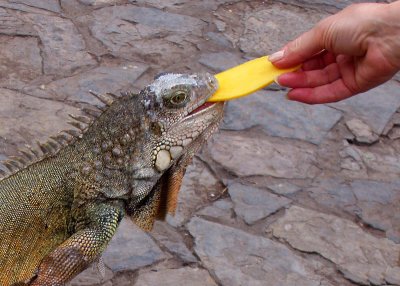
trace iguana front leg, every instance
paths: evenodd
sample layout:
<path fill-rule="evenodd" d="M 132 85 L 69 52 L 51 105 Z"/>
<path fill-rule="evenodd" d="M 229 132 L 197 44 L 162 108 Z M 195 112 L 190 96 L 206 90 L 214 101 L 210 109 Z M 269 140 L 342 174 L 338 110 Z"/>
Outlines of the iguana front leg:
<path fill-rule="evenodd" d="M 101 205 L 91 206 L 85 211 L 86 215 L 78 225 L 80 225 L 79 230 L 52 252 L 44 258 L 39 267 L 38 273 L 34 280 L 27 285 L 34 286 L 62 286 L 83 270 L 90 264 L 95 261 L 104 250 L 114 234 L 121 219 L 123 214 L 122 209 L 105 204 Z"/>

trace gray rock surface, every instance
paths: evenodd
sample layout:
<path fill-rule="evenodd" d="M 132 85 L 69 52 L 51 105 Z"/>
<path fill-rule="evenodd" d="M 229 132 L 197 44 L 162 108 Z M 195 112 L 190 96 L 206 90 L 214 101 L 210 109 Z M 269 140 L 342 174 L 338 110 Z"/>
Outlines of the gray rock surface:
<path fill-rule="evenodd" d="M 237 183 L 229 185 L 228 190 L 234 204 L 234 209 L 237 215 L 244 219 L 247 224 L 252 224 L 266 217 L 291 203 L 289 199 L 272 194 L 267 191 L 256 188 L 255 187 L 247 186 Z"/>
<path fill-rule="evenodd" d="M 92 57 L 85 49 L 85 42 L 83 38 L 71 21 L 60 17 L 49 16 L 34 14 L 30 14 L 27 18 L 39 35 L 43 48 L 43 58 L 44 56 L 43 70 L 45 74 L 63 76 L 69 75 L 79 70 L 85 69 L 96 65 L 96 61 Z"/>
<path fill-rule="evenodd" d="M 99 271 L 96 265 L 94 264 L 87 269 L 78 276 L 68 283 L 67 286 L 88 286 L 96 284 L 105 283 L 111 279 L 112 279 L 113 275 L 113 273 L 110 269 L 106 268 L 105 269 L 104 277 L 102 277 L 102 275 Z"/>
<path fill-rule="evenodd" d="M 374 143 L 379 140 L 378 139 L 379 137 L 375 134 L 373 132 L 370 127 L 361 120 L 357 119 L 353 119 L 345 122 L 347 127 L 352 133 L 355 137 L 356 142 L 364 144 L 370 144 Z"/>
<path fill-rule="evenodd" d="M 53 12 L 57 12 L 55 13 L 61 12 L 60 2 L 56 0 L 43 0 L 39 1 L 33 0 L 12 0 L 10 1 L 9 1 L 11 5 L 16 4 L 22 4 L 31 7 L 33 7 L 46 10 Z"/>
<path fill-rule="evenodd" d="M 325 180 L 315 183 L 313 187 L 307 190 L 307 193 L 320 204 L 333 209 L 338 209 L 352 213 L 360 217 L 363 222 L 375 228 L 386 232 L 387 237 L 395 242 L 400 243 L 400 226 L 398 222 L 399 218 L 400 191 L 400 181 L 388 182 L 379 182 L 368 180 L 355 180 L 351 182 L 345 182 L 333 180 Z"/>
<path fill-rule="evenodd" d="M 222 128 L 226 129 L 239 130 L 249 128 L 255 126 L 260 126 L 268 135 L 302 140 L 317 144 L 321 143 L 324 138 L 331 129 L 341 118 L 341 112 L 322 105 L 318 105 L 312 106 L 286 100 L 283 92 L 261 91 L 253 95 L 228 102 L 226 109 L 226 114 Z"/>
<path fill-rule="evenodd" d="M 199 62 L 205 66 L 216 72 L 220 72 L 227 69 L 231 68 L 244 62 L 245 61 L 236 54 L 235 54 L 228 52 L 219 52 L 217 53 L 210 53 L 202 54 L 200 57 Z"/>
<path fill-rule="evenodd" d="M 305 7 L 314 9 L 318 10 L 322 9 L 328 12 L 332 12 L 333 13 L 345 8 L 350 5 L 352 4 L 359 3 L 366 3 L 370 2 L 372 3 L 377 2 L 381 2 L 383 1 L 361 0 L 338 0 L 340 1 L 324 0 L 311 1 L 309 0 L 279 0 L 279 2 L 291 4 L 293 4 L 300 7 Z"/>
<path fill-rule="evenodd" d="M 104 253 L 103 257 L 105 265 L 113 271 L 120 271 L 135 270 L 145 266 L 150 265 L 167 257 L 154 242 L 149 235 L 145 233 L 128 220 L 123 220 L 120 225 L 116 234 L 113 238 L 108 247 Z"/>
<path fill-rule="evenodd" d="M 8 122 L 0 127 L 0 137 L 7 138 L 8 144 L 12 144 L 23 147 L 26 143 L 33 145 L 36 140 L 43 142 L 48 140 L 49 136 L 56 134 L 60 131 L 67 129 L 71 129 L 70 125 L 66 123 L 69 113 L 73 113 L 78 114 L 77 109 L 56 101 L 37 98 L 13 91 L 6 89 L 0 89 L 0 122 Z"/>
<path fill-rule="evenodd" d="M 0 7 L 0 31 L 2 35 L 17 36 L 36 36 L 37 34 L 31 25 L 17 16 L 18 14 L 12 11 Z M 18 53 L 18 50 L 13 50 Z"/>
<path fill-rule="evenodd" d="M 153 229 L 150 235 L 155 239 L 162 245 L 168 249 L 168 251 L 177 256 L 184 261 L 189 263 L 198 261 L 192 253 L 187 247 L 184 242 L 184 238 L 179 233 L 176 229 L 167 224 L 168 223 L 156 221 Z"/>
<path fill-rule="evenodd" d="M 54 12 L 61 12 L 59 2 L 56 0 L 46 0 L 42 1 L 28 0 L 0 0 L 0 7 L 21 12 L 26 12 L 36 14 L 50 15 Z"/>
<path fill-rule="evenodd" d="M 131 0 L 128 2 L 135 3 L 133 4 L 137 3 L 149 5 L 159 9 L 170 8 L 170 7 L 179 6 L 184 3 L 189 1 L 185 0 L 166 0 L 162 1 L 158 0 Z"/>
<path fill-rule="evenodd" d="M 385 180 L 392 180 L 397 179 L 400 173 L 400 157 L 394 149 L 390 148 L 384 148 L 380 150 L 370 149 L 370 150 L 365 148 L 353 146 L 352 150 L 355 155 L 360 159 L 356 161 L 366 168 L 373 171 L 373 173 L 380 174 L 385 174 Z M 375 178 L 374 174 L 370 174 L 370 177 Z"/>
<path fill-rule="evenodd" d="M 74 76 L 54 81 L 48 84 L 42 84 L 38 86 L 34 86 L 26 87 L 24 90 L 29 93 L 39 97 L 65 101 L 80 102 L 95 104 L 101 103 L 89 92 L 103 93 L 110 92 L 119 95 L 119 92 L 132 90 L 133 83 L 147 70 L 148 66 L 140 63 L 129 62 L 122 65 L 116 66 L 102 66 Z"/>
<path fill-rule="evenodd" d="M 222 47 L 230 49 L 232 48 L 232 44 L 230 40 L 224 35 L 220 33 L 210 32 L 209 31 L 206 35 L 208 40 Z M 220 29 L 222 29 L 221 27 Z"/>
<path fill-rule="evenodd" d="M 224 190 L 217 178 L 212 173 L 208 167 L 199 160 L 195 159 L 192 165 L 188 167 L 186 174 L 183 180 L 178 200 L 177 210 L 174 216 L 168 215 L 167 218 L 167 222 L 173 226 L 176 227 L 182 226 L 195 212 L 203 207 L 210 199 L 212 200 L 219 196 L 219 194 Z"/>
<path fill-rule="evenodd" d="M 168 269 L 162 270 L 155 272 L 150 272 L 139 275 L 139 276 L 134 285 L 137 286 L 152 286 L 156 285 L 171 286 L 184 286 L 188 285 L 195 286 L 218 286 L 206 270 L 197 268 L 184 267 L 186 268 L 174 269 Z"/>
<path fill-rule="evenodd" d="M 400 72 L 398 72 L 394 77 L 394 79 L 400 82 Z"/>
<path fill-rule="evenodd" d="M 216 201 L 211 205 L 206 207 L 200 210 L 197 214 L 206 217 L 218 220 L 224 222 L 235 223 L 233 205 L 232 201 L 228 199 L 221 199 Z"/>
<path fill-rule="evenodd" d="M 348 207 L 350 211 L 355 211 L 356 198 L 350 187 L 350 183 L 343 182 L 332 179 L 324 180 L 319 182 L 315 182 L 313 186 L 306 190 L 309 195 L 319 203 L 323 204 L 325 206 L 333 209 L 339 207 L 340 205 Z"/>
<path fill-rule="evenodd" d="M 132 58 L 128 55 L 132 54 L 132 47 L 134 46 L 136 51 L 144 55 L 150 55 L 164 58 L 166 55 L 173 60 L 178 60 L 181 56 L 178 55 L 183 47 L 190 49 L 192 45 L 185 42 L 189 39 L 182 40 L 184 35 L 201 35 L 201 30 L 206 24 L 198 19 L 189 16 L 165 12 L 154 8 L 137 7 L 129 6 L 126 7 L 118 6 L 100 9 L 93 13 L 95 20 L 91 30 L 94 36 L 112 51 L 116 55 L 120 55 L 127 58 Z M 180 37 L 175 37 L 172 33 L 178 33 Z"/>
<path fill-rule="evenodd" d="M 222 132 L 214 137 L 215 141 L 211 149 L 211 155 L 214 160 L 223 167 L 239 176 L 270 176 L 284 178 L 311 178 L 315 176 L 314 157 L 312 148 L 303 146 L 303 148 L 294 145 L 287 142 L 274 142 L 269 138 L 260 134 L 258 137 L 252 137 L 242 136 L 238 133 L 230 132 Z"/>
<path fill-rule="evenodd" d="M 85 5 L 91 5 L 96 7 L 103 6 L 107 6 L 115 4 L 115 0 L 77 0 L 81 3 Z"/>
<path fill-rule="evenodd" d="M 397 97 L 400 84 L 395 82 L 391 82 L 378 87 L 360 95 L 345 100 L 334 104 L 329 105 L 343 111 L 353 118 L 356 117 L 368 124 L 376 134 L 381 134 L 390 119 L 400 106 L 400 97 Z"/>
<path fill-rule="evenodd" d="M 284 45 L 302 33 L 312 28 L 314 24 L 321 20 L 323 16 L 327 16 L 327 14 L 321 13 L 305 13 L 299 9 L 291 7 L 278 5 L 270 5 L 263 9 L 244 14 L 243 18 L 244 26 L 244 30 L 238 39 L 238 43 L 242 51 L 252 55 L 260 56 L 278 51 Z"/>
<path fill-rule="evenodd" d="M 197 218 L 193 218 L 188 225 L 188 229 L 195 239 L 195 251 L 206 267 L 213 269 L 213 271 L 223 285 L 237 286 L 242 285 L 264 286 L 267 280 L 270 285 L 299 285 L 303 286 L 332 285 L 327 280 L 315 273 L 315 266 L 298 256 L 293 254 L 289 249 L 273 241 L 260 236 L 251 235 L 243 231 L 222 225 Z M 242 251 L 248 254 L 245 257 L 241 256 Z"/>
<path fill-rule="evenodd" d="M 384 285 L 389 284 L 396 285 L 400 285 L 400 268 L 398 265 L 398 260 L 400 253 L 400 246 L 385 238 L 378 238 L 365 232 L 356 224 L 350 221 L 342 219 L 338 217 L 293 206 L 287 212 L 285 216 L 272 225 L 273 235 L 288 242 L 293 247 L 302 251 L 311 253 L 317 253 L 329 260 L 338 265 L 341 272 L 349 279 L 357 283 L 365 285 Z"/>
<path fill-rule="evenodd" d="M 27 83 L 33 80 L 42 74 L 42 59 L 40 54 L 39 41 L 33 37 L 18 37 L 0 36 L 0 48 L 2 52 L 0 55 L 0 83 L 1 87 L 7 87 L 12 89 L 21 88 Z"/>
<path fill-rule="evenodd" d="M 389 131 L 388 136 L 390 139 L 395 140 L 400 138 L 400 128 L 396 126 L 394 127 Z"/>
<path fill-rule="evenodd" d="M 271 185 L 268 185 L 268 189 L 272 190 L 276 194 L 285 196 L 286 195 L 291 195 L 301 191 L 301 188 L 297 186 L 287 182 L 284 182 L 275 184 Z"/>

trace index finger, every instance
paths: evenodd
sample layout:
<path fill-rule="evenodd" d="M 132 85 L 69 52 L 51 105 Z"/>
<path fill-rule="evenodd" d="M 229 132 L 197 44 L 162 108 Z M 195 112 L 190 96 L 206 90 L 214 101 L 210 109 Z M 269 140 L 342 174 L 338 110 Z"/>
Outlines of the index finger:
<path fill-rule="evenodd" d="M 273 57 L 280 52 L 274 54 L 269 57 L 270 61 L 277 67 L 283 69 L 292 67 L 300 64 L 311 58 L 317 54 L 323 51 L 324 48 L 321 43 L 321 36 L 318 28 L 314 28 L 309 31 L 304 33 L 293 41 L 287 44 L 280 53 L 281 53 L 281 57 Z"/>

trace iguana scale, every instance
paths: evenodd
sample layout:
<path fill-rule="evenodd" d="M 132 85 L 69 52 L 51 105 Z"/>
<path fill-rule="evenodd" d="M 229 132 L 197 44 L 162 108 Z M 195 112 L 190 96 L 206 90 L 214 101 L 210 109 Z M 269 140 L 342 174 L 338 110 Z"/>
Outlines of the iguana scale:
<path fill-rule="evenodd" d="M 223 113 L 223 103 L 209 104 L 205 101 L 216 91 L 217 85 L 215 78 L 207 74 L 184 75 L 178 74 L 163 74 L 138 94 L 127 93 L 120 97 L 98 96 L 106 105 L 101 112 L 86 110 L 94 119 L 90 120 L 86 117 L 76 116 L 73 125 L 83 131 L 67 131 L 68 135 L 59 135 L 46 144 L 42 144 L 40 153 L 34 149 L 22 151 L 23 157 L 3 163 L 9 170 L 0 181 L 0 285 L 62 286 L 99 258 L 114 234 L 122 217 L 127 216 L 144 229 L 151 229 L 155 219 L 164 217 L 167 212 L 175 212 L 176 198 L 186 167 L 200 147 L 217 128 Z"/>

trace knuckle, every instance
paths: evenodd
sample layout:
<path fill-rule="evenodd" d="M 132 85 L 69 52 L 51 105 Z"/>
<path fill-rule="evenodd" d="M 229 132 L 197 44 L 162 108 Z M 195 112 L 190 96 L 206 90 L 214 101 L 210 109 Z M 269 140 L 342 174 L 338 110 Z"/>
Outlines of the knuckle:
<path fill-rule="evenodd" d="M 332 20 L 328 18 L 319 25 L 318 30 L 317 28 L 318 38 L 320 39 L 322 47 L 330 51 L 334 50 L 334 45 L 337 36 L 336 21 L 332 21 Z"/>
<path fill-rule="evenodd" d="M 290 49 L 292 50 L 290 51 L 296 51 L 300 49 L 302 45 L 302 37 L 299 37 L 297 38 L 293 41 L 292 41 Z"/>

